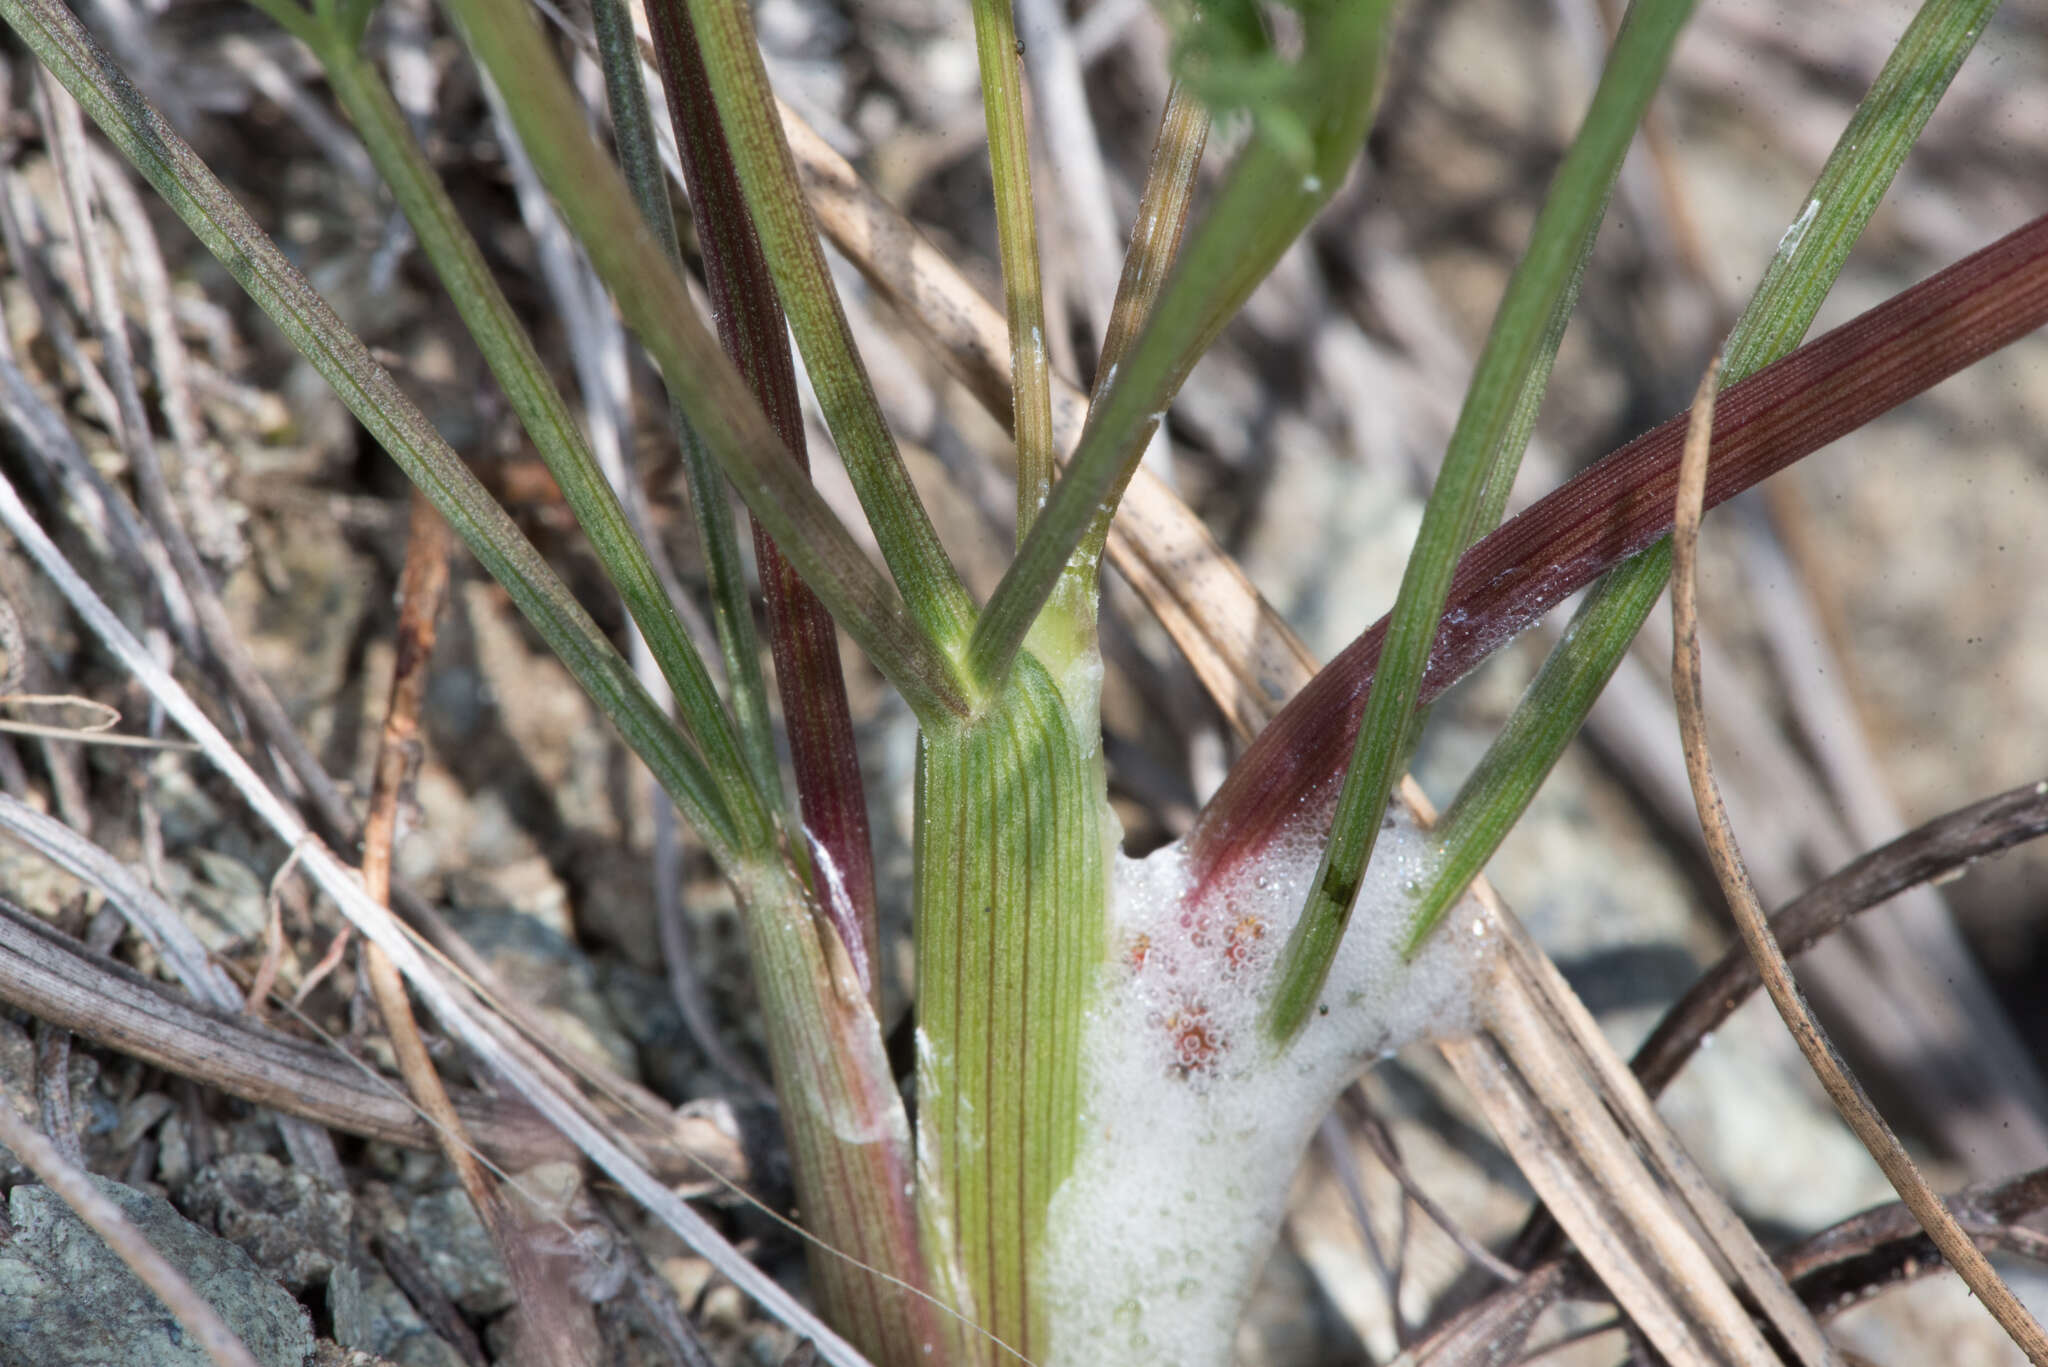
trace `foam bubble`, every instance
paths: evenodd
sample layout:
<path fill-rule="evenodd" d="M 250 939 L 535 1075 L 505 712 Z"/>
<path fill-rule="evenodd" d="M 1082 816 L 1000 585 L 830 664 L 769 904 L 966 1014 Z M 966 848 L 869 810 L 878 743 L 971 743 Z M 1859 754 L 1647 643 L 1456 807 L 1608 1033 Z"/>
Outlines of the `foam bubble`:
<path fill-rule="evenodd" d="M 1424 836 L 1401 814 L 1382 832 L 1317 1013 L 1292 1045 L 1277 1051 L 1259 1032 L 1264 987 L 1317 869 L 1321 846 L 1312 838 L 1286 842 L 1241 870 L 1200 904 L 1190 904 L 1186 852 L 1176 844 L 1140 861 L 1118 857 L 1114 875 L 1111 958 L 1086 1025 L 1081 1141 L 1074 1171 L 1054 1196 L 1045 1276 L 1055 1309 L 1045 1367 L 1224 1364 L 1253 1278 L 1277 1234 L 1291 1177 L 1317 1122 L 1360 1068 L 1414 1040 L 1456 1036 L 1474 1029 L 1473 989 L 1495 937 L 1437 934 L 1410 963 L 1399 949 L 1429 854 Z"/>

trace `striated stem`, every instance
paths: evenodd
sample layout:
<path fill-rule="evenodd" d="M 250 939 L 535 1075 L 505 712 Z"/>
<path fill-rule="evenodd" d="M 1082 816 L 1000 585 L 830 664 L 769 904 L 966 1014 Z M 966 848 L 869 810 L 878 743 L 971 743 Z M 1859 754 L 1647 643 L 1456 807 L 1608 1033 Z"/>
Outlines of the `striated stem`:
<path fill-rule="evenodd" d="M 1082 719 L 1035 658 L 1027 653 L 977 722 L 920 736 L 916 832 L 917 1067 L 919 1200 L 936 1277 L 950 1277 L 959 1310 L 1012 1351 L 1041 1363 L 1046 1337 L 1072 1310 L 1064 1297 L 1049 1296 L 1045 1279 L 1059 1277 L 1060 1261 L 1048 1251 L 1050 1202 L 1071 1171 L 1080 1134 L 1080 1036 L 1103 956 L 1107 860 L 1112 838 L 1099 736 L 1081 723 L 1093 719 L 1092 694 Z M 1009 1356 L 985 1338 L 963 1342 L 963 1361 L 993 1364 Z"/>
<path fill-rule="evenodd" d="M 1011 0 L 973 0 L 977 54 L 986 120 L 1011 353 L 1013 420 L 1017 457 L 1017 536 L 1020 545 L 1051 492 L 1054 470 L 1050 377 L 1035 210 L 1032 195 L 1028 122 L 1025 112 L 1021 57 Z"/>

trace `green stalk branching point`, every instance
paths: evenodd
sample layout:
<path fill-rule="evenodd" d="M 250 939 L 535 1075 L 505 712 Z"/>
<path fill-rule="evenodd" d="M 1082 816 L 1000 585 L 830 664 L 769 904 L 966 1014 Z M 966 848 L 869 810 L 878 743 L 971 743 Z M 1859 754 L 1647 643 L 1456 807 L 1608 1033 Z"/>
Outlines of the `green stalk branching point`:
<path fill-rule="evenodd" d="M 1955 74 L 1998 6 L 1996 0 L 1928 0 L 1915 16 L 1845 129 L 1724 347 L 1721 386 L 1733 385 L 1799 345 L 1860 234 Z M 1666 584 L 1671 562 L 1668 537 L 1606 574 L 1580 609 L 1483 758 L 1466 780 L 1436 831 L 1441 860 L 1412 916 L 1407 945 L 1412 953 L 1497 849 L 1579 728 Z"/>
<path fill-rule="evenodd" d="M 640 686 L 629 667 L 539 555 L 403 392 L 192 151 L 62 5 L 44 0 L 0 0 L 0 14 L 316 370 L 448 521 L 667 790 L 713 852 L 728 868 L 749 868 L 747 847 L 703 758 Z"/>
<path fill-rule="evenodd" d="M 986 687 L 1003 679 L 1048 600 L 1082 555 L 1081 569 L 1092 574 L 1090 538 L 1113 512 L 1153 432 L 1189 371 L 1260 281 L 1340 185 L 1370 125 L 1395 6 L 1392 0 L 1317 0 L 1304 15 L 1309 24 L 1291 115 L 1279 124 L 1305 133 L 1308 158 L 1294 138 L 1273 136 L 1271 120 L 1259 120 L 1209 211 L 1179 255 L 1179 261 L 1127 354 L 1106 370 L 1080 442 L 1019 552 L 981 614 L 965 657 L 970 676 Z"/>
<path fill-rule="evenodd" d="M 963 648 L 976 618 L 973 603 L 939 541 L 889 431 L 829 273 L 817 229 L 801 185 L 744 0 L 687 0 L 722 124 L 757 233 L 829 427 L 883 555 L 916 622 L 928 639 L 950 653 Z"/>
<path fill-rule="evenodd" d="M 1661 78 L 1692 0 L 1642 0 L 1629 8 L 1581 129 L 1559 167 L 1525 254 L 1512 279 L 1477 365 L 1403 578 L 1317 877 L 1276 970 L 1265 1028 L 1274 1042 L 1289 1041 L 1312 1017 L 1393 791 L 1418 730 L 1417 702 L 1449 588 L 1461 554 L 1498 518 L 1526 443 L 1585 260 L 1623 157 Z"/>

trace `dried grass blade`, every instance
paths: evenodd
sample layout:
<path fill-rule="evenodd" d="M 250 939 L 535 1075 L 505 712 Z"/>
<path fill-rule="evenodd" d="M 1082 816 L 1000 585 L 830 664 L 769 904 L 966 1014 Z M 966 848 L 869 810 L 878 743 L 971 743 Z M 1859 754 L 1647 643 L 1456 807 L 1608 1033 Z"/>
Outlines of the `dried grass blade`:
<path fill-rule="evenodd" d="M 1674 506 L 1673 545 L 1673 685 L 1685 758 L 1710 859 L 1744 940 L 1773 1002 L 1824 1089 L 1947 1260 L 2035 1367 L 2048 1363 L 2048 1336 L 2012 1293 L 1931 1188 L 1836 1051 L 1799 991 L 1750 883 L 1713 775 L 1707 741 L 1698 646 L 1697 543 L 1704 502 L 1719 359 L 1703 376 L 1689 423 Z"/>

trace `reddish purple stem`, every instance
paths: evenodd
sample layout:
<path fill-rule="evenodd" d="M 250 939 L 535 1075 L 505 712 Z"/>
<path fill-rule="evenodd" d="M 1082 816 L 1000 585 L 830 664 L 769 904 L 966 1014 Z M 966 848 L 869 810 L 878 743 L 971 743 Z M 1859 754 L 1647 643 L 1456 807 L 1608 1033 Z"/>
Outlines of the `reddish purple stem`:
<path fill-rule="evenodd" d="M 814 892 L 849 953 L 871 1002 L 875 1001 L 878 940 L 874 870 L 864 793 L 834 622 L 756 519 L 751 527 L 768 616 L 773 656 L 800 804 L 815 870 Z M 809 469 L 806 440 L 783 312 L 727 143 L 685 0 L 652 0 L 647 9 L 699 238 L 706 283 L 722 347 L 748 381 L 768 418 L 799 463 Z"/>
<path fill-rule="evenodd" d="M 1723 393 L 1716 403 L 1706 506 L 1719 504 L 2048 322 L 2048 216 L 2043 216 L 1796 351 Z M 1575 591 L 1669 533 L 1686 416 L 1682 413 L 1602 459 L 1475 545 L 1462 560 L 1450 591 L 1419 699 L 1425 704 Z M 1203 812 L 1190 839 L 1199 895 L 1275 839 L 1306 824 L 1326 824 L 1356 733 L 1388 623 L 1383 617 L 1323 669 L 1257 737 Z"/>

